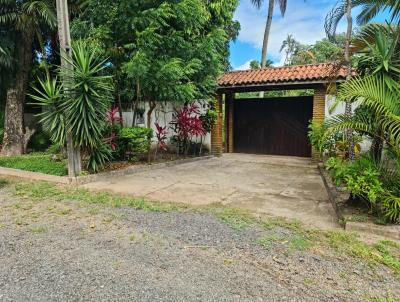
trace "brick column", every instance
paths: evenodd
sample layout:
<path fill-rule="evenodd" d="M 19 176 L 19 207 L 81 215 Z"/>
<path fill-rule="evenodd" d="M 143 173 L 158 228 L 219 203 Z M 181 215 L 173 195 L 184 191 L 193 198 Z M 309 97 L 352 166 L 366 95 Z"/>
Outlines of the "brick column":
<path fill-rule="evenodd" d="M 327 91 L 325 86 L 321 85 L 322 86 L 319 86 L 314 89 L 313 106 L 313 121 L 315 122 L 322 123 L 325 119 L 325 105 L 326 93 Z M 315 162 L 320 160 L 319 152 L 313 149 L 312 150 L 312 158 Z"/>
<path fill-rule="evenodd" d="M 233 107 L 234 93 L 227 93 L 225 96 L 225 125 L 224 132 L 225 142 L 224 146 L 225 148 L 224 152 L 228 153 L 232 153 L 233 151 Z"/>
<path fill-rule="evenodd" d="M 234 104 L 235 96 L 233 93 L 228 99 L 228 100 L 227 104 L 229 101 L 227 116 L 228 114 L 228 123 L 227 127 L 228 139 L 228 148 L 227 152 L 232 153 L 234 152 Z"/>
<path fill-rule="evenodd" d="M 217 114 L 217 119 L 215 124 L 211 132 L 211 154 L 215 156 L 221 156 L 223 147 L 222 144 L 222 94 L 218 94 L 217 97 L 217 104 L 216 108 Z"/>

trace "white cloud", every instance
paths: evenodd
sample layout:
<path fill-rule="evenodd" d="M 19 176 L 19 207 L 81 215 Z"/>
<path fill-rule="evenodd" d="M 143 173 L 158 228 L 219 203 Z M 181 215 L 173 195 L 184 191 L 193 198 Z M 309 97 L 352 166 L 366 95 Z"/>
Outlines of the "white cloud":
<path fill-rule="evenodd" d="M 269 40 L 268 53 L 274 60 L 278 64 L 283 61 L 280 49 L 282 42 L 288 34 L 292 34 L 298 42 L 305 44 L 312 44 L 325 37 L 324 24 L 326 14 L 331 9 L 334 2 L 330 0 L 308 0 L 305 2 L 298 0 L 289 0 L 285 17 L 281 17 L 278 7 L 276 6 Z M 252 5 L 249 0 L 242 0 L 240 5 L 236 12 L 235 18 L 241 23 L 241 30 L 239 34 L 238 40 L 242 42 L 248 43 L 261 50 L 263 40 L 267 11 L 266 5 L 268 1 L 264 1 L 263 7 L 259 10 Z M 345 30 L 342 23 L 338 30 L 339 31 Z"/>
<path fill-rule="evenodd" d="M 253 60 L 250 60 L 241 65 L 234 68 L 236 70 L 245 70 L 250 69 L 250 62 Z"/>

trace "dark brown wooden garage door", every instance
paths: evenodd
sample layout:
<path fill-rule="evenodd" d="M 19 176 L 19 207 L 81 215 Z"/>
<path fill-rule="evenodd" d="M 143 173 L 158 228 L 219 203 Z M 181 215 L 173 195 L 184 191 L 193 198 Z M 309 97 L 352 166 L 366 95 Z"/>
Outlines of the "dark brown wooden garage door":
<path fill-rule="evenodd" d="M 311 148 L 307 136 L 307 126 L 312 117 L 312 97 L 296 97 L 294 98 L 264 99 L 260 100 L 255 99 L 235 100 L 234 107 L 234 152 L 243 153 L 281 155 L 307 157 L 311 157 Z"/>

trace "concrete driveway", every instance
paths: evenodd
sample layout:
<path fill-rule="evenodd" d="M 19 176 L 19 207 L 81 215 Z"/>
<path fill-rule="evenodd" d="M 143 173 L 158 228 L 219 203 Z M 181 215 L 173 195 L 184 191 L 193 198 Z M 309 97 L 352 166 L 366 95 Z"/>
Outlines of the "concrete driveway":
<path fill-rule="evenodd" d="M 315 166 L 310 164 L 310 160 L 301 158 L 242 154 L 226 154 L 222 157 L 204 160 L 142 172 L 135 174 L 87 184 L 84 186 L 91 190 L 104 190 L 136 196 L 159 201 L 188 203 L 195 205 L 204 205 L 216 203 L 249 209 L 255 212 L 268 214 L 282 217 L 298 219 L 308 225 L 325 229 L 338 227 L 336 221 L 333 209 L 328 199 L 327 193 L 322 180 Z"/>

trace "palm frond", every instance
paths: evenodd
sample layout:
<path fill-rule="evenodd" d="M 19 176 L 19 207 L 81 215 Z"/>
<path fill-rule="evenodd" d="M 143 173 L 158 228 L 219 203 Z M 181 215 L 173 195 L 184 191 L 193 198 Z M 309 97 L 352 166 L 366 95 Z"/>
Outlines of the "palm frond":
<path fill-rule="evenodd" d="M 400 145 L 400 99 L 399 88 L 395 89 L 390 89 L 387 85 L 384 77 L 369 76 L 364 78 L 356 77 L 343 83 L 338 92 L 338 99 L 344 101 L 349 100 L 354 102 L 356 101 L 371 109 L 374 113 L 374 115 L 377 120 L 374 124 L 378 124 L 382 131 L 379 132 L 385 133 L 385 137 L 382 138 L 390 145 L 398 149 Z M 355 122 L 349 119 L 344 120 L 339 116 L 339 120 L 335 122 L 331 125 L 331 130 L 339 129 L 341 130 L 346 128 L 362 131 L 376 135 L 372 123 Z"/>

